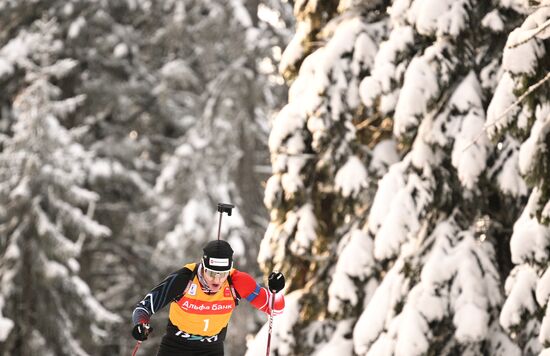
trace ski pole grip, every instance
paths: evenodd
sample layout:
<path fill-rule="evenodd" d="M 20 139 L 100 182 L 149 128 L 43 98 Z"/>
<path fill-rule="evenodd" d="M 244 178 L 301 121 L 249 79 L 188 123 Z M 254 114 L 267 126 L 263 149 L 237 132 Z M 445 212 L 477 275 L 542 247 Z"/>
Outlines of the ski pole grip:
<path fill-rule="evenodd" d="M 226 213 L 229 215 L 227 216 L 231 216 L 232 212 L 232 210 L 234 207 L 234 205 L 230 204 L 222 203 L 218 203 L 217 207 L 217 211 L 221 213 L 221 214 Z"/>

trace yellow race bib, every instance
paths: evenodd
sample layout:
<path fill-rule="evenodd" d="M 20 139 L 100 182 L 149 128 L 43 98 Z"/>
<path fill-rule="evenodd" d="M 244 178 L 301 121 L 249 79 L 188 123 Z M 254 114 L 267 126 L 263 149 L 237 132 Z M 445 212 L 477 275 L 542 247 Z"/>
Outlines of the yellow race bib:
<path fill-rule="evenodd" d="M 186 294 L 178 300 L 170 304 L 169 317 L 170 321 L 182 331 L 195 335 L 210 336 L 217 335 L 229 322 L 232 313 L 235 307 L 235 301 L 232 295 L 228 281 L 226 280 L 218 292 L 212 295 L 204 294 L 197 276 L 195 276 Z M 193 271 L 196 264 L 195 263 L 184 266 Z"/>

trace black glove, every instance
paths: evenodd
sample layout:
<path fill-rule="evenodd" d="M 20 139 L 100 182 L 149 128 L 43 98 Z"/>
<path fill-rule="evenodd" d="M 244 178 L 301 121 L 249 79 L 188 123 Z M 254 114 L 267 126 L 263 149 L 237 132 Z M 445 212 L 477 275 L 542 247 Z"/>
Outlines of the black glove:
<path fill-rule="evenodd" d="M 132 331 L 132 335 L 135 339 L 139 341 L 143 341 L 147 339 L 149 334 L 153 331 L 152 327 L 149 326 L 149 324 L 141 323 L 135 325 Z"/>
<path fill-rule="evenodd" d="M 280 272 L 273 272 L 269 275 L 268 280 L 268 286 L 270 291 L 276 293 L 280 291 L 284 288 L 285 284 L 285 279 L 282 273 Z"/>

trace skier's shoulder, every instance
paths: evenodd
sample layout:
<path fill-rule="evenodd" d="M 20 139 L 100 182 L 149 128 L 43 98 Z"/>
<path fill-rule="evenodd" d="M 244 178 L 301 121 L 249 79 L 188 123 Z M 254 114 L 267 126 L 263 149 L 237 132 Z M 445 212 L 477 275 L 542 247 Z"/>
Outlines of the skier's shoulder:
<path fill-rule="evenodd" d="M 233 281 L 240 280 L 247 281 L 245 280 L 252 279 L 253 281 L 253 277 L 249 274 L 243 271 L 239 270 L 235 268 L 232 268 L 230 274 L 231 277 Z"/>
<path fill-rule="evenodd" d="M 241 271 L 237 269 L 233 269 L 231 273 L 231 282 L 234 287 L 241 296 L 246 298 L 249 294 L 259 287 L 257 283 L 253 277 L 249 274 L 245 272 Z"/>
<path fill-rule="evenodd" d="M 182 271 L 182 273 L 186 273 L 191 272 L 191 273 L 196 272 L 196 268 L 198 268 L 198 263 L 188 263 L 183 266 L 183 268 L 179 271 Z"/>
<path fill-rule="evenodd" d="M 197 264 L 193 263 L 188 263 L 190 264 L 186 264 L 182 267 L 171 274 L 171 276 L 175 278 L 177 280 L 189 280 L 193 278 L 196 273 L 196 265 L 198 266 Z"/>

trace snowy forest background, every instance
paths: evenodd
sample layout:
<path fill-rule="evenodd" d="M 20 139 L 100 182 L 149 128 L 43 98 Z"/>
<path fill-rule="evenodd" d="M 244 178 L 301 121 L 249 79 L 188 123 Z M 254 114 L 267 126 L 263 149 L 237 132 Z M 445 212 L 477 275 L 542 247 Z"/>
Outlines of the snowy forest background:
<path fill-rule="evenodd" d="M 287 275 L 286 312 L 274 320 L 273 355 L 550 355 L 550 227 L 550 0 L 301 0 L 284 2 L 272 0 L 94 0 L 0 0 L 0 355 L 130 355 L 133 345 L 130 317 L 134 304 L 168 273 L 199 257 L 203 243 L 217 236 L 216 202 L 230 202 L 238 206 L 232 217 L 223 219 L 222 234 L 236 249 L 238 267 L 262 281 L 275 268 Z M 233 317 L 226 346 L 227 355 L 265 355 L 266 318 L 242 303 Z M 166 313 L 154 316 L 154 336 L 142 345 L 139 354 L 154 354 L 166 321 Z"/>

